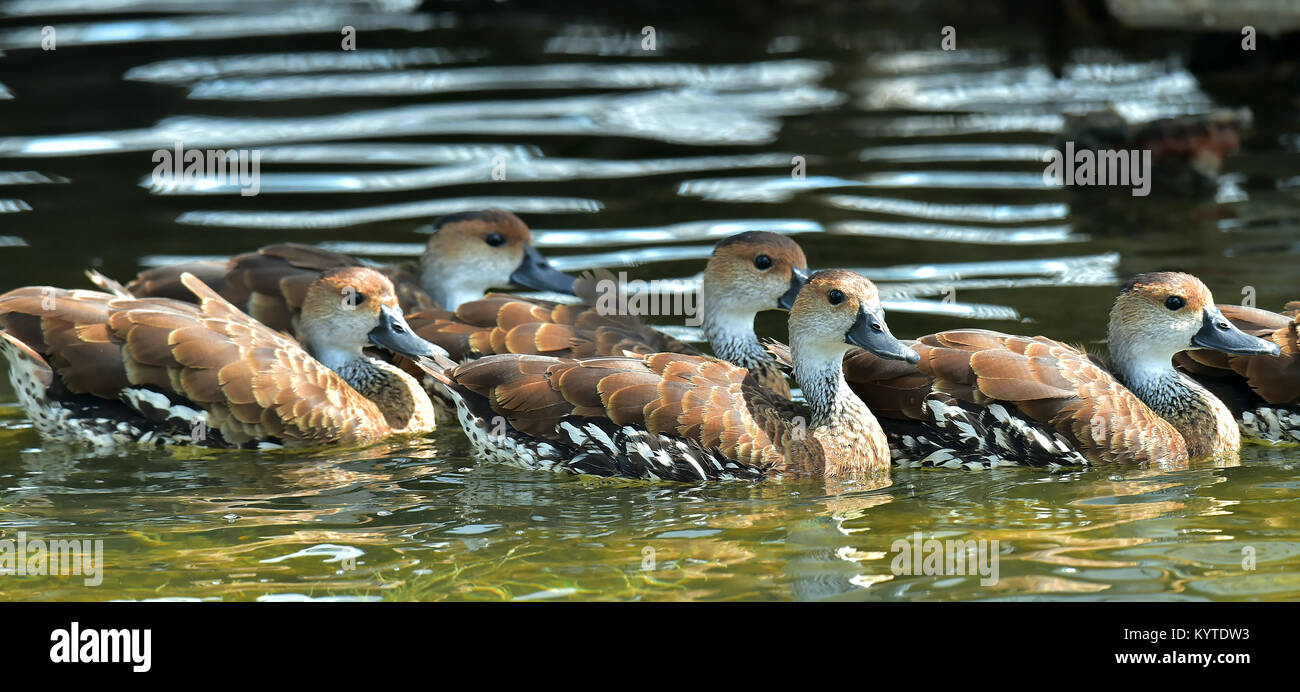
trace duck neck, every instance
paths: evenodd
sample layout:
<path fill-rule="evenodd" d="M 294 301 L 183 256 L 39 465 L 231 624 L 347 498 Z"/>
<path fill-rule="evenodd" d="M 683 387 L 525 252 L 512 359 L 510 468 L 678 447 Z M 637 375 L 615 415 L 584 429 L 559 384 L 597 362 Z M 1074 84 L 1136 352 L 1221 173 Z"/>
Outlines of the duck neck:
<path fill-rule="evenodd" d="M 790 398 L 790 389 L 784 373 L 773 356 L 763 347 L 753 328 L 756 310 L 730 309 L 725 305 L 709 305 L 706 298 L 702 301 L 701 310 L 703 314 L 702 329 L 714 354 L 719 358 L 748 370 L 759 385 L 786 399 Z M 705 297 L 711 293 L 706 291 Z"/>
<path fill-rule="evenodd" d="M 490 273 L 479 267 L 465 266 L 443 261 L 437 257 L 426 254 L 420 265 L 421 286 L 435 302 L 438 306 L 446 310 L 455 311 L 461 304 L 483 298 L 485 293 L 495 284 L 486 278 Z"/>
<path fill-rule="evenodd" d="M 383 415 L 389 427 L 396 433 L 413 433 L 426 432 L 433 429 L 434 411 L 429 397 L 415 379 L 393 364 L 373 358 L 362 356 L 346 363 L 335 370 L 345 382 L 363 396 L 375 404 Z"/>
<path fill-rule="evenodd" d="M 306 348 L 317 360 L 340 376 L 343 381 L 377 406 L 391 430 L 396 433 L 414 432 L 426 432 L 433 429 L 434 413 L 430 399 L 415 379 L 393 364 L 366 356 L 360 345 L 341 347 L 324 340 L 312 338 L 314 331 L 309 324 L 304 330 Z"/>
<path fill-rule="evenodd" d="M 1172 355 L 1111 336 L 1112 359 L 1118 379 L 1154 412 L 1173 426 L 1185 440 L 1189 457 L 1196 458 L 1237 451 L 1240 446 L 1240 433 L 1229 408 L 1203 386 L 1173 368 Z"/>
<path fill-rule="evenodd" d="M 716 356 L 735 365 L 749 369 L 775 363 L 774 359 L 763 347 L 754 331 L 753 322 L 756 313 L 748 312 L 708 310 L 703 306 L 704 312 L 702 329 L 710 345 Z"/>
<path fill-rule="evenodd" d="M 486 290 L 462 285 L 458 286 L 447 286 L 437 283 L 426 283 L 423 287 L 437 305 L 448 311 L 455 311 L 461 304 L 483 298 Z"/>
<path fill-rule="evenodd" d="M 873 475 L 889 471 L 890 459 L 886 438 L 877 420 L 865 404 L 851 391 L 843 375 L 842 360 L 846 347 L 828 350 L 804 349 L 792 337 L 792 351 L 795 378 L 812 413 L 807 436 L 821 444 L 821 474 L 830 477 L 853 475 Z"/>
<path fill-rule="evenodd" d="M 733 291 L 727 291 L 716 285 L 707 272 L 701 287 L 702 329 L 715 355 L 735 365 L 750 369 L 776 363 L 775 359 L 763 348 L 754 330 L 754 321 L 758 310 L 746 305 L 743 297 Z"/>

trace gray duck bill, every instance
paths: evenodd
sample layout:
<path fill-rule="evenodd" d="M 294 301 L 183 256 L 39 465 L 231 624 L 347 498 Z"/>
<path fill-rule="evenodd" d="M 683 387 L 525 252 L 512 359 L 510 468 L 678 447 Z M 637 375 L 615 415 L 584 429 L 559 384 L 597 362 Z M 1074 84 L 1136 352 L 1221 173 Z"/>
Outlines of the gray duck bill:
<path fill-rule="evenodd" d="M 511 282 L 520 286 L 537 290 L 550 291 L 572 295 L 574 277 L 559 271 L 552 267 L 545 257 L 531 245 L 524 245 L 524 259 L 510 277 Z"/>
<path fill-rule="evenodd" d="M 1228 321 L 1217 307 L 1209 307 L 1204 310 L 1202 327 L 1192 339 L 1192 343 L 1196 346 L 1236 355 L 1265 355 L 1280 356 L 1280 349 L 1278 344 L 1246 334 Z"/>
<path fill-rule="evenodd" d="M 891 334 L 880 310 L 870 312 L 860 307 L 857 319 L 845 336 L 847 342 L 863 348 L 879 357 L 894 360 L 903 360 L 914 364 L 919 362 L 920 357 L 918 353 L 897 339 Z"/>

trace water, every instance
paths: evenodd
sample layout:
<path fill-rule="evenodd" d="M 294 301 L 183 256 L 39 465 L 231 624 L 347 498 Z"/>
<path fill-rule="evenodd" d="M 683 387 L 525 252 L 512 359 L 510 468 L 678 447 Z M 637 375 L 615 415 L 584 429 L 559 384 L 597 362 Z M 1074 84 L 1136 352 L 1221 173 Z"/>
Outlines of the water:
<path fill-rule="evenodd" d="M 84 12 L 84 1 L 0 5 L 0 289 L 35 283 L 83 287 L 86 266 L 124 279 L 140 269 L 194 257 L 223 257 L 281 239 L 310 242 L 379 259 L 417 255 L 423 226 L 435 215 L 491 205 L 515 209 L 536 229 L 537 243 L 565 269 L 626 268 L 634 278 L 672 278 L 677 291 L 694 286 L 713 240 L 758 227 L 794 235 L 816 267 L 851 266 L 880 281 L 894 333 L 905 336 L 970 325 L 1099 345 L 1118 276 L 1174 267 L 1200 274 L 1224 303 L 1252 292 L 1261 308 L 1296 299 L 1294 262 L 1300 250 L 1300 91 L 1263 71 L 1193 72 L 1207 48 L 1186 35 L 1141 35 L 1105 47 L 1056 34 L 1051 11 L 923 2 L 912 12 L 838 3 L 791 7 L 779 21 L 727 4 L 657 22 L 630 9 L 592 12 L 559 2 L 545 15 L 510 3 L 284 2 L 293 15 L 261 15 L 271 3 L 126 2 L 112 13 Z M 819 481 L 678 486 L 560 477 L 476 463 L 458 430 L 360 450 L 276 453 L 187 450 L 95 456 L 41 440 L 23 417 L 5 380 L 0 405 L 0 537 L 103 539 L 105 567 L 99 586 L 74 577 L 0 575 L 0 599 L 195 599 L 222 600 L 363 599 L 928 600 L 1057 598 L 1288 599 L 1300 597 L 1300 451 L 1248 446 L 1236 462 L 1168 470 L 1123 466 L 1057 472 L 896 470 L 888 488 L 830 487 Z M 1250 107 L 1255 129 L 1217 183 L 1200 197 L 1095 195 L 1043 184 L 1041 156 L 1078 114 L 1104 106 L 1133 121 L 1225 107 Z M 180 141 L 193 148 L 258 147 L 262 152 L 262 193 L 242 198 L 237 189 L 150 185 L 151 152 Z M 998 540 L 999 581 L 983 587 L 978 575 L 912 576 L 891 573 L 894 541 L 922 537 Z M 941 23 L 962 26 L 957 52 L 935 51 Z M 336 51 L 343 24 L 358 28 L 357 52 Z M 762 335 L 785 336 L 780 314 L 760 318 Z M 57 27 L 57 51 L 39 49 L 44 25 Z M 657 26 L 657 51 L 640 48 L 645 24 Z M 799 156 L 807 175 L 791 177 Z"/>

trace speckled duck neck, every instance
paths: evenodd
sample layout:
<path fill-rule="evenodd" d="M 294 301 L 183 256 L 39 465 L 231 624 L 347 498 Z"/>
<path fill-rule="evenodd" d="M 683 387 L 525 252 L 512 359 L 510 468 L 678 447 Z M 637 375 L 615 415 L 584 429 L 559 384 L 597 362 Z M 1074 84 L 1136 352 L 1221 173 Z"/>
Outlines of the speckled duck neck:
<path fill-rule="evenodd" d="M 801 348 L 799 340 L 792 335 L 792 356 L 794 363 L 794 374 L 812 414 L 808 434 L 821 444 L 824 467 L 821 471 L 827 478 L 851 474 L 887 472 L 890 462 L 885 435 L 877 420 L 868 408 L 850 389 L 843 375 L 842 360 L 845 349 Z"/>
<path fill-rule="evenodd" d="M 1171 362 L 1174 354 L 1127 338 L 1112 320 L 1109 339 L 1112 365 L 1117 379 L 1162 418 L 1169 422 L 1183 436 L 1190 457 L 1197 458 L 1235 450 L 1240 447 L 1240 433 L 1230 411 L 1220 400 L 1202 386 L 1174 369 Z"/>
<path fill-rule="evenodd" d="M 362 344 L 341 345 L 334 342 L 328 334 L 328 327 L 309 320 L 302 329 L 306 348 L 317 360 L 340 376 L 348 385 L 377 406 L 391 429 L 396 432 L 430 430 L 434 419 L 432 404 L 416 380 L 392 364 L 365 356 Z"/>

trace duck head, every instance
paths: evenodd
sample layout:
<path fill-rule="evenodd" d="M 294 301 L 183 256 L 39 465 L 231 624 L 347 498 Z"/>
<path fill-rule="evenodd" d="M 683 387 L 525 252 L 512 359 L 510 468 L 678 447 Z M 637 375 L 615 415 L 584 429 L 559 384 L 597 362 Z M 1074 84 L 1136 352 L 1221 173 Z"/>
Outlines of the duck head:
<path fill-rule="evenodd" d="M 553 268 L 546 259 L 531 243 L 531 234 L 526 224 L 514 214 L 500 209 L 451 214 L 436 221 L 421 262 L 422 270 L 421 280 L 423 288 L 444 308 L 454 311 L 461 303 L 482 298 L 487 290 L 496 287 L 518 287 L 572 294 L 574 278 Z"/>
<path fill-rule="evenodd" d="M 415 335 L 402 315 L 392 283 L 380 272 L 364 267 L 343 267 L 324 272 L 308 289 L 304 298 L 300 330 L 309 351 L 326 366 L 336 371 L 347 363 L 363 358 L 363 349 L 373 344 L 410 358 L 446 356 L 445 350 Z"/>
<path fill-rule="evenodd" d="M 1211 292 L 1199 279 L 1189 274 L 1173 272 L 1139 274 L 1124 284 L 1111 312 L 1109 328 L 1110 346 L 1116 365 L 1127 371 L 1144 371 L 1170 369 L 1172 356 L 1183 350 L 1204 348 L 1240 355 L 1278 355 L 1281 351 L 1276 344 L 1244 333 L 1229 322 L 1215 304 Z"/>
<path fill-rule="evenodd" d="M 702 297 L 705 322 L 724 327 L 722 331 L 741 333 L 752 331 L 754 317 L 758 312 L 775 309 L 790 310 L 809 275 L 807 258 L 798 244 L 786 236 L 762 231 L 749 231 L 726 238 L 716 245 L 706 267 L 702 284 Z"/>
<path fill-rule="evenodd" d="M 823 270 L 813 274 L 798 295 L 790 314 L 789 324 L 791 347 L 796 362 L 808 359 L 832 363 L 836 369 L 844 353 L 850 346 L 859 346 L 882 358 L 918 363 L 919 355 L 892 335 L 886 323 L 876 286 L 860 274 L 845 270 Z"/>

